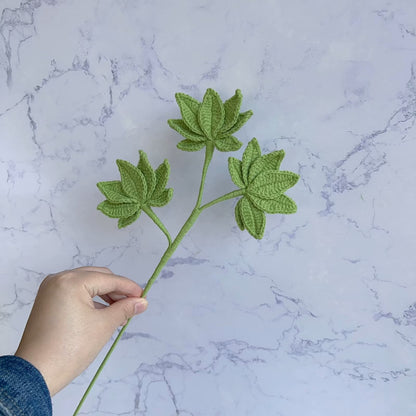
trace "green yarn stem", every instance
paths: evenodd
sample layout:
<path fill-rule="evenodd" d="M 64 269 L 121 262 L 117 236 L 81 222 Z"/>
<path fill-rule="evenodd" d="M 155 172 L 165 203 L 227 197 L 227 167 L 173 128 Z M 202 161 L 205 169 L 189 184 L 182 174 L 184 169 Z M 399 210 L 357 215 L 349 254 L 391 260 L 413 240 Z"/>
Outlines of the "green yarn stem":
<path fill-rule="evenodd" d="M 153 211 L 150 206 L 146 206 L 148 207 L 143 207 L 143 210 L 152 220 L 160 229 L 165 235 L 167 238 L 169 247 L 172 243 L 172 242 L 170 234 L 164 225 Z"/>
<path fill-rule="evenodd" d="M 214 145 L 211 141 L 207 145 L 200 186 L 197 201 L 193 210 L 188 218 L 175 238 L 172 243 L 168 232 L 156 215 L 150 208 L 143 209 L 146 213 L 164 233 L 168 239 L 169 245 L 161 258 L 152 275 L 148 281 L 142 293 L 141 297 L 145 297 L 163 268 L 176 250 L 183 238 L 191 228 L 202 211 L 207 208 L 215 204 L 244 194 L 244 190 L 236 190 L 222 196 L 200 207 L 207 171 L 213 155 L 214 149 Z M 99 376 L 130 322 L 131 317 L 120 331 L 110 348 L 95 374 L 83 396 L 76 409 L 73 416 L 77 416 L 84 402 Z"/>
<path fill-rule="evenodd" d="M 212 141 L 208 141 L 206 145 L 205 159 L 204 162 L 201 179 L 200 187 L 197 200 L 195 207 L 195 209 L 199 208 L 202 198 L 208 167 L 213 155 L 214 149 L 214 144 Z"/>
<path fill-rule="evenodd" d="M 199 208 L 200 210 L 201 211 L 213 205 L 226 200 L 234 198 L 240 196 L 244 195 L 244 190 L 242 189 L 237 189 L 239 190 L 235 190 L 216 199 L 204 205 Z"/>
<path fill-rule="evenodd" d="M 78 414 L 83 404 L 95 383 L 98 377 L 102 371 L 104 367 L 112 353 L 119 341 L 126 329 L 131 319 L 130 317 L 127 322 L 122 328 L 116 338 L 99 367 L 89 385 L 87 389 L 81 399 L 73 415 L 74 416 Z"/>

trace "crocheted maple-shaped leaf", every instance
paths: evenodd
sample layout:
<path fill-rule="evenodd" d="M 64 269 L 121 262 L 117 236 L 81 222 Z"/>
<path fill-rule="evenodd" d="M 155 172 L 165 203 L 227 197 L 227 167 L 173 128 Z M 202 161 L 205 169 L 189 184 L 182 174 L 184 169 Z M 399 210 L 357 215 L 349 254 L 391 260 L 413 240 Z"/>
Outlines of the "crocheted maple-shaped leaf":
<path fill-rule="evenodd" d="M 117 180 L 97 183 L 97 186 L 107 199 L 99 204 L 96 208 L 109 217 L 114 218 L 119 218 L 118 224 L 118 228 L 123 228 L 129 225 L 138 219 L 142 210 L 147 210 L 151 207 L 160 207 L 165 205 L 171 200 L 173 193 L 173 188 L 166 189 L 166 185 L 170 174 L 170 167 L 167 159 L 154 171 L 149 162 L 146 153 L 140 150 L 140 159 L 137 166 L 132 165 L 130 162 L 118 159 L 116 161 L 121 177 L 121 181 Z"/>
<path fill-rule="evenodd" d="M 169 126 L 186 138 L 177 144 L 178 148 L 185 151 L 198 151 L 205 147 L 209 142 L 213 142 L 215 146 L 219 151 L 226 152 L 239 150 L 243 144 L 232 134 L 240 129 L 253 114 L 251 110 L 241 113 L 239 112 L 241 107 L 242 97 L 241 91 L 237 89 L 234 96 L 223 103 L 217 92 L 210 88 L 208 88 L 201 103 L 188 95 L 183 93 L 176 93 L 175 97 L 181 111 L 182 119 L 172 119 L 168 120 Z"/>
<path fill-rule="evenodd" d="M 297 183 L 299 176 L 295 173 L 287 171 L 280 171 L 280 165 L 284 156 L 284 150 L 275 151 L 268 154 L 262 155 L 257 139 L 253 138 L 246 147 L 241 161 L 233 157 L 229 157 L 228 162 L 229 171 L 232 179 L 235 184 L 244 191 L 244 196 L 237 203 L 235 209 L 235 216 L 237 224 L 241 230 L 246 229 L 255 238 L 260 239 L 264 236 L 265 222 L 266 222 L 265 213 L 277 213 L 288 214 L 295 213 L 297 209 L 295 202 L 283 193 Z"/>

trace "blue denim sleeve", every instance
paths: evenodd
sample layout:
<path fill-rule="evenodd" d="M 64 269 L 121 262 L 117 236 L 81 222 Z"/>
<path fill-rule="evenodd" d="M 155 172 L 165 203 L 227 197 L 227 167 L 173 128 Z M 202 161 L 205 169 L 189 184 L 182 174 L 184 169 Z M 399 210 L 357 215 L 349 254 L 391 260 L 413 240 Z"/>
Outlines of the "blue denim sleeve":
<path fill-rule="evenodd" d="M 52 408 L 51 397 L 48 388 L 44 379 L 40 372 L 29 362 L 19 357 L 9 355 L 0 357 L 0 416 L 52 416 Z"/>

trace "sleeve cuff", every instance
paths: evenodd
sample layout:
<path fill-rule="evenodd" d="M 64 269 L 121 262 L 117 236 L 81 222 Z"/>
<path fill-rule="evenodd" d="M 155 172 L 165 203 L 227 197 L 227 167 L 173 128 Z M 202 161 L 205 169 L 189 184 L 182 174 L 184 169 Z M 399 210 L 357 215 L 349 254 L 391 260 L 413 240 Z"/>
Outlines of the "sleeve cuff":
<path fill-rule="evenodd" d="M 10 415 L 45 416 L 52 416 L 52 405 L 50 393 L 45 381 L 42 375 L 37 368 L 27 361 L 19 357 L 12 355 L 9 355 L 0 357 L 0 411 L 2 407 L 8 410 Z"/>

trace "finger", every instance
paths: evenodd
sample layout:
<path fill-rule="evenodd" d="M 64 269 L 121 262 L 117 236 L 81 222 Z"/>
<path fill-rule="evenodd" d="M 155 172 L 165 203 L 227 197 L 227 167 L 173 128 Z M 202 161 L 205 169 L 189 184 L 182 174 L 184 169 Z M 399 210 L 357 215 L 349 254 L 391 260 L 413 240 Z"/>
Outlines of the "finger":
<path fill-rule="evenodd" d="M 51 273 L 46 277 L 51 277 L 73 271 L 93 271 L 110 274 L 114 274 L 113 273 L 109 268 L 105 267 L 104 267 L 84 266 L 72 269 L 68 269 L 55 273 Z"/>
<path fill-rule="evenodd" d="M 87 266 L 82 266 L 71 270 L 88 271 L 93 271 L 102 273 L 113 274 L 113 273 L 109 268 L 105 267 Z"/>
<path fill-rule="evenodd" d="M 139 285 L 132 280 L 125 277 L 112 274 L 90 271 L 86 271 L 85 274 L 82 278 L 82 283 L 91 297 L 112 294 L 137 297 L 141 296 L 143 290 Z"/>
<path fill-rule="evenodd" d="M 116 302 L 115 302 L 100 313 L 105 315 L 105 325 L 108 326 L 108 330 L 112 332 L 119 326 L 125 324 L 127 320 L 131 318 L 135 315 L 139 314 L 143 312 L 147 309 L 148 303 L 145 298 L 137 298 L 129 297 Z"/>
<path fill-rule="evenodd" d="M 115 301 L 116 301 L 120 300 L 126 297 L 125 295 L 121 295 L 116 293 L 110 293 L 106 295 L 114 302 Z"/>
<path fill-rule="evenodd" d="M 119 295 L 115 293 L 108 293 L 110 294 L 106 294 L 99 296 L 99 297 L 109 304 L 115 303 L 114 302 L 125 298 L 127 296 L 123 295 Z"/>
<path fill-rule="evenodd" d="M 98 296 L 102 299 L 103 299 L 106 303 L 111 304 L 115 301 L 107 294 L 102 294 L 104 295 Z"/>
<path fill-rule="evenodd" d="M 107 307 L 109 307 L 99 302 L 93 301 L 95 309 L 103 309 Z"/>

